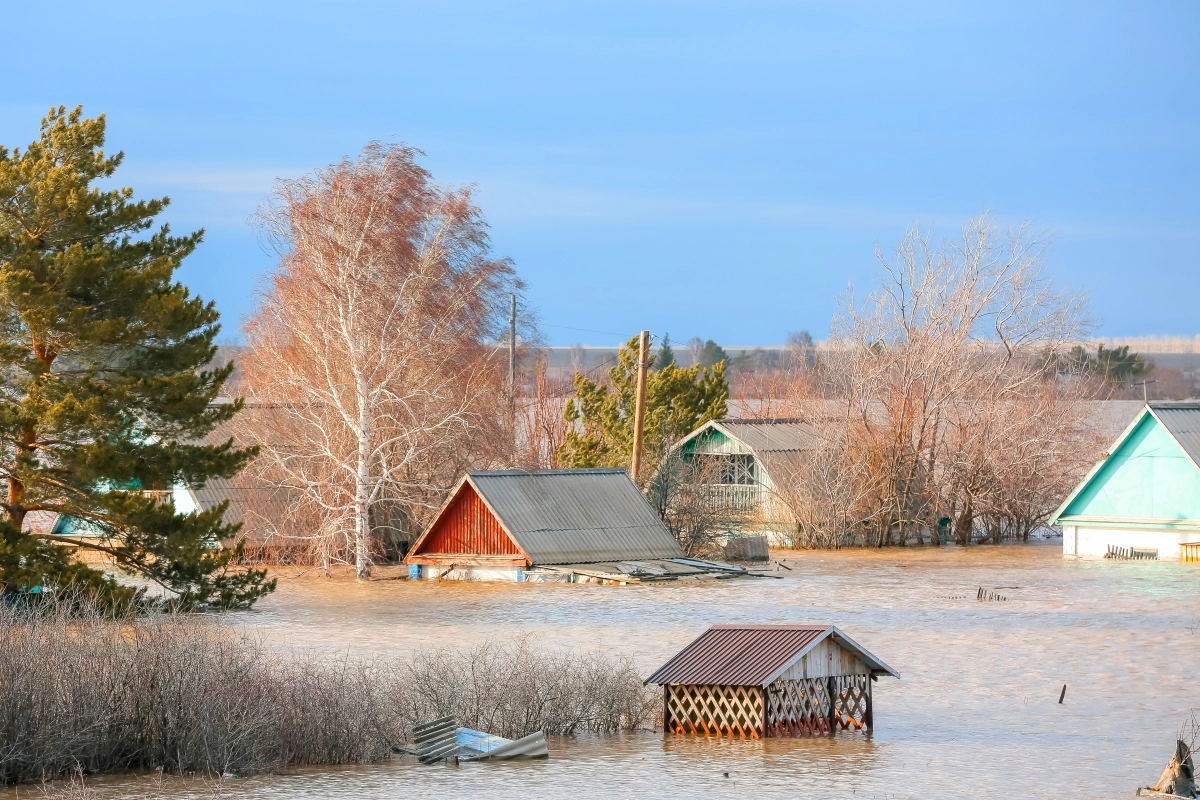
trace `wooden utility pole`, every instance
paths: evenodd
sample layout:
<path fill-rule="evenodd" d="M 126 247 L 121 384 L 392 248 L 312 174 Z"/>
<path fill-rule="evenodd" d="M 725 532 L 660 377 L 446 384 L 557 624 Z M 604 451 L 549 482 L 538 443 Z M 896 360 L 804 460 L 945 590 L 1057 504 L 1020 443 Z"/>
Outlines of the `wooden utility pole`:
<path fill-rule="evenodd" d="M 647 361 L 649 346 L 649 331 L 643 330 L 640 335 L 637 389 L 634 422 L 634 437 L 632 455 L 631 476 L 635 483 L 638 479 L 643 443 L 646 379 Z"/>
<path fill-rule="evenodd" d="M 509 355 L 509 380 L 508 393 L 510 425 L 515 426 L 515 391 L 516 369 L 516 318 L 517 300 L 514 292 L 510 297 Z"/>

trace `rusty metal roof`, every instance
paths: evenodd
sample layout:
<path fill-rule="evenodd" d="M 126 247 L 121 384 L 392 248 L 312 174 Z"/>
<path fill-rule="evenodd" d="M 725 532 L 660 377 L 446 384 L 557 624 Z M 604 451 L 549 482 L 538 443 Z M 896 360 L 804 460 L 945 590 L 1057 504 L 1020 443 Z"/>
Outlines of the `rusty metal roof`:
<path fill-rule="evenodd" d="M 636 560 L 682 558 L 684 554 L 657 514 L 622 469 L 572 469 L 533 471 L 511 470 L 470 472 L 468 479 L 496 514 L 533 564 L 557 565 Z"/>
<path fill-rule="evenodd" d="M 1151 411 L 1196 465 L 1200 468 L 1200 402 L 1183 402 L 1169 403 L 1150 403 Z"/>
<path fill-rule="evenodd" d="M 766 686 L 825 637 L 834 637 L 840 646 L 857 654 L 874 673 L 900 677 L 896 672 L 832 625 L 714 625 L 678 653 L 646 680 L 646 684 Z"/>

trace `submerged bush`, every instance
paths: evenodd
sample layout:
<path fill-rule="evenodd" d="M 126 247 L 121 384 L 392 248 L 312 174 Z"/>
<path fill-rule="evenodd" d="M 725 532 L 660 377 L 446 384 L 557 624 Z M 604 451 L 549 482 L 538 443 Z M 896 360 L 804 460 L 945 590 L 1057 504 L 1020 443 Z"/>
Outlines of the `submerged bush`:
<path fill-rule="evenodd" d="M 331 657 L 269 649 L 254 632 L 205 617 L 169 614 L 120 618 L 52 603 L 40 608 L 0 607 L 0 782 L 10 783 L 49 778 L 73 771 L 96 772 L 161 768 L 169 772 L 223 773 L 274 770 L 292 765 L 361 763 L 385 759 L 409 737 L 413 723 L 452 713 L 461 724 L 514 738 L 541 729 L 550 734 L 629 729 L 639 726 L 655 712 L 657 693 L 644 689 L 632 663 L 592 653 L 538 651 L 522 641 L 506 646 L 488 643 L 467 651 L 433 651 L 402 659 Z"/>

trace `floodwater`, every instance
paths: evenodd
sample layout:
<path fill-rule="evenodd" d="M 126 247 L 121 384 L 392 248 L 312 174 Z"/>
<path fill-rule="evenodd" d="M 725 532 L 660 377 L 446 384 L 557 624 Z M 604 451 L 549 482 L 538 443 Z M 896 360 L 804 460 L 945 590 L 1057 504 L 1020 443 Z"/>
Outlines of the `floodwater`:
<path fill-rule="evenodd" d="M 1200 564 L 1065 560 L 1058 544 L 788 554 L 779 578 L 619 587 L 548 584 L 435 583 L 281 575 L 279 592 L 241 616 L 275 644 L 334 652 L 392 652 L 530 635 L 539 644 L 630 654 L 646 674 L 712 623 L 834 623 L 899 671 L 901 680 L 883 678 L 874 686 L 875 732 L 807 740 L 735 741 L 644 733 L 553 739 L 549 761 L 424 767 L 402 760 L 373 766 L 309 769 L 283 775 L 222 782 L 221 796 L 276 798 L 513 797 L 637 797 L 988 798 L 1126 798 L 1157 779 L 1172 751 L 1175 734 L 1200 702 Z M 129 797 L 150 791 L 148 779 L 125 776 L 94 781 L 100 797 Z M 211 786 L 173 779 L 154 797 L 209 797 Z M 1008 599 L 980 603 L 980 586 Z"/>

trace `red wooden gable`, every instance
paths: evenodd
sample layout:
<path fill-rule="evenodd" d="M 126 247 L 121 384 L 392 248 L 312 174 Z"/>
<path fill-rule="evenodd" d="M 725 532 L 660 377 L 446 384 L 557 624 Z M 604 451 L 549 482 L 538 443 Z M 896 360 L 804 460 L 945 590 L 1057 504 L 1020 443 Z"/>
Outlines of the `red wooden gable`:
<path fill-rule="evenodd" d="M 416 564 L 422 556 L 449 554 L 475 556 L 509 556 L 522 563 L 524 559 L 521 551 L 504 529 L 492 511 L 483 501 L 470 483 L 465 481 L 453 500 L 445 507 L 428 532 L 417 544 L 406 560 Z"/>

